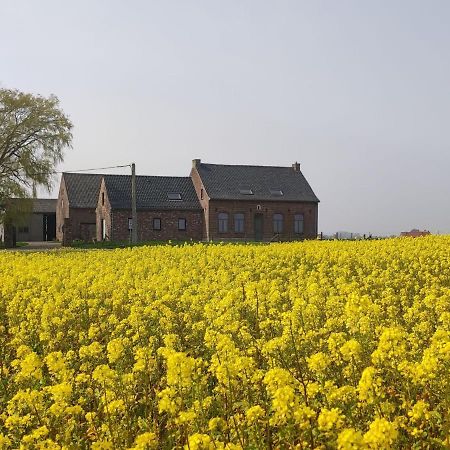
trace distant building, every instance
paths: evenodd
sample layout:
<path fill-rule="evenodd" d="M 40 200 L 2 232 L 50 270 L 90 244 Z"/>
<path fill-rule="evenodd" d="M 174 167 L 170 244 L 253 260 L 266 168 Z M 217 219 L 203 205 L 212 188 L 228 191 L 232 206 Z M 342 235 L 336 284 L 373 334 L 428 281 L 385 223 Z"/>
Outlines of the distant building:
<path fill-rule="evenodd" d="M 339 231 L 335 233 L 335 238 L 339 240 L 348 240 L 361 239 L 362 237 L 359 233 L 343 231 Z"/>
<path fill-rule="evenodd" d="M 99 174 L 63 173 L 62 175 L 56 209 L 56 238 L 65 245 L 69 245 L 74 240 L 90 241 L 96 238 L 97 234 L 96 229 L 96 210 L 101 182 L 103 175 Z"/>
<path fill-rule="evenodd" d="M 287 241 L 317 238 L 318 224 L 318 199 L 302 173 L 298 162 L 287 167 L 205 164 L 199 159 L 193 159 L 190 177 L 174 177 L 136 176 L 137 217 L 138 240 L 172 240 L 237 241 Z M 56 210 L 56 238 L 67 246 L 74 240 L 111 240 L 120 241 L 129 239 L 133 224 L 131 218 L 131 175 L 112 175 L 63 173 Z"/>
<path fill-rule="evenodd" d="M 426 230 L 421 231 L 417 229 L 413 229 L 410 231 L 401 232 L 400 236 L 405 237 L 419 237 L 426 236 L 431 234 L 430 231 Z"/>
<path fill-rule="evenodd" d="M 52 241 L 56 239 L 56 199 L 23 199 L 13 198 L 8 200 L 5 205 L 5 211 L 14 210 L 18 212 L 17 216 L 18 218 L 7 226 L 2 227 L 0 234 L 6 242 L 13 243 L 17 242 Z"/>

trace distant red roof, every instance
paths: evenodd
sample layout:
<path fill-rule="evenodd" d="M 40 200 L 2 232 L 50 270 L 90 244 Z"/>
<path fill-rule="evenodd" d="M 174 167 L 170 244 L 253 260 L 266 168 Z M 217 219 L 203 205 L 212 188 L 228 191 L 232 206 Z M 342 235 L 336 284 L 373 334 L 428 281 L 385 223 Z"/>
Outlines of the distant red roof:
<path fill-rule="evenodd" d="M 426 236 L 431 234 L 430 231 L 426 230 L 420 231 L 422 230 L 415 229 L 413 229 L 410 231 L 401 232 L 400 236 L 405 237 L 419 237 Z"/>

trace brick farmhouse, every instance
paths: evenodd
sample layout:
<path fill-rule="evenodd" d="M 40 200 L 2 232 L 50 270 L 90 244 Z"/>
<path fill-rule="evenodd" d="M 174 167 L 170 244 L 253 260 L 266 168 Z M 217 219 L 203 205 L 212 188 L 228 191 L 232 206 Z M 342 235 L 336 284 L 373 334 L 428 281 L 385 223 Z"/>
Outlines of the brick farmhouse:
<path fill-rule="evenodd" d="M 138 239 L 142 241 L 149 240 L 201 240 L 203 232 L 203 212 L 195 192 L 193 184 L 189 177 L 137 176 L 136 181 L 137 214 L 138 228 Z M 100 192 L 97 207 L 97 240 L 103 240 L 124 241 L 130 238 L 132 226 L 131 201 L 131 175 L 105 175 L 101 181 Z"/>
<path fill-rule="evenodd" d="M 96 238 L 96 209 L 98 200 L 100 185 L 103 175 L 98 174 L 63 173 L 61 179 L 60 187 L 56 209 L 56 238 L 65 245 L 68 245 L 75 240 L 89 241 Z"/>
<path fill-rule="evenodd" d="M 258 241 L 311 239 L 317 237 L 318 223 L 318 199 L 300 170 L 300 163 L 287 167 L 205 164 L 198 159 L 193 159 L 190 177 L 136 176 L 138 240 L 157 240 Z M 68 245 L 73 239 L 89 240 L 93 239 L 121 241 L 129 239 L 132 227 L 131 200 L 131 175 L 71 174 L 65 173 L 62 178 L 57 207 L 57 238 Z"/>
<path fill-rule="evenodd" d="M 296 163 L 288 167 L 229 165 L 206 164 L 195 158 L 192 165 L 191 177 L 204 212 L 204 240 L 251 240 L 260 241 L 309 239 L 317 237 L 318 225 L 318 199 L 300 170 L 300 164 Z"/>

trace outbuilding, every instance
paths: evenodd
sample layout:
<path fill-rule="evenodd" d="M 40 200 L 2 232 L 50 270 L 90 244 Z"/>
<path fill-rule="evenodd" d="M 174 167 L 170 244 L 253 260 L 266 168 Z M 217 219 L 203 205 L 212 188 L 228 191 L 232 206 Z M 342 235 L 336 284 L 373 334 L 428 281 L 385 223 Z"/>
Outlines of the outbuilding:
<path fill-rule="evenodd" d="M 136 186 L 138 233 L 138 240 L 143 241 L 154 240 L 158 241 L 177 240 L 201 240 L 203 235 L 203 212 L 190 177 L 150 176 L 136 176 Z M 133 226 L 131 208 L 131 175 L 104 175 L 101 182 L 96 212 L 97 222 L 97 240 L 123 241 L 129 240 Z"/>

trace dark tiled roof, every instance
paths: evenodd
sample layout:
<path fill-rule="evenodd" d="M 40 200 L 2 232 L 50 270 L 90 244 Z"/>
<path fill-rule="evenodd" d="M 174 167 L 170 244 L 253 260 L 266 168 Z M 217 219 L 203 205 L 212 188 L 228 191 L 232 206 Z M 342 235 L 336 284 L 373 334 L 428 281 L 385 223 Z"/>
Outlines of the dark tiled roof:
<path fill-rule="evenodd" d="M 98 174 L 65 173 L 62 174 L 65 182 L 68 198 L 70 208 L 96 208 L 98 201 L 101 180 L 104 175 Z"/>
<path fill-rule="evenodd" d="M 56 211 L 57 199 L 42 199 L 36 198 L 32 200 L 33 210 L 34 213 L 55 213 Z"/>
<path fill-rule="evenodd" d="M 7 200 L 6 205 L 12 207 L 18 211 L 26 212 L 26 213 L 30 212 L 39 214 L 40 213 L 55 213 L 56 211 L 57 199 L 26 198 L 11 198 Z"/>
<path fill-rule="evenodd" d="M 196 194 L 192 181 L 190 177 L 148 176 L 136 176 L 136 185 L 137 209 L 161 209 L 200 210 L 202 209 Z M 104 178 L 109 200 L 113 209 L 131 209 L 131 175 L 105 175 Z M 181 200 L 169 200 L 169 194 L 181 194 Z"/>
<path fill-rule="evenodd" d="M 222 165 L 199 163 L 196 167 L 201 178 L 207 194 L 212 199 L 249 200 L 255 200 L 298 201 L 319 202 L 308 182 L 300 171 L 296 171 L 291 167 L 256 166 L 236 165 Z M 248 191 L 253 192 L 249 196 Z M 282 196 L 278 191 L 282 191 Z"/>

